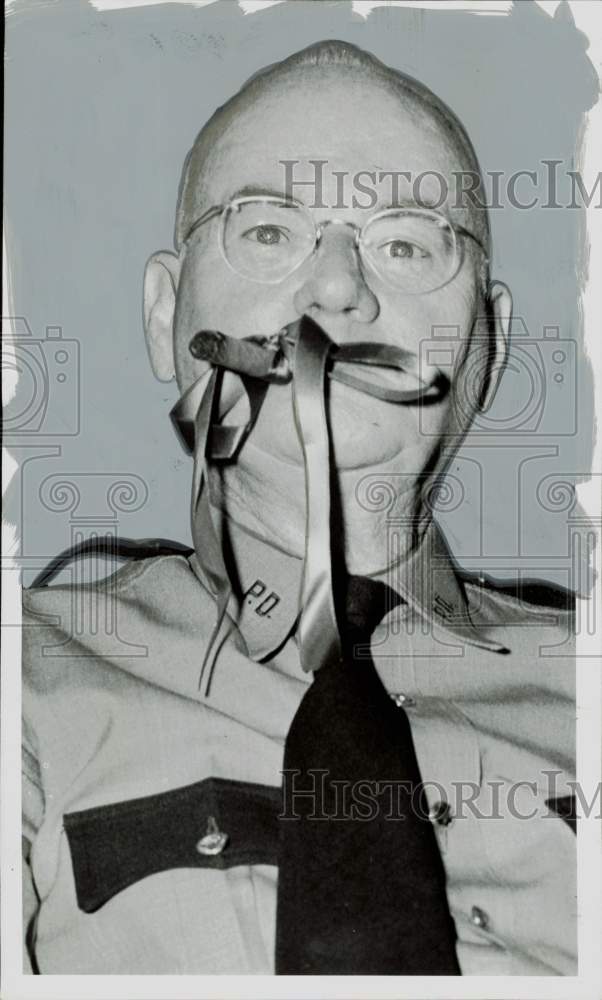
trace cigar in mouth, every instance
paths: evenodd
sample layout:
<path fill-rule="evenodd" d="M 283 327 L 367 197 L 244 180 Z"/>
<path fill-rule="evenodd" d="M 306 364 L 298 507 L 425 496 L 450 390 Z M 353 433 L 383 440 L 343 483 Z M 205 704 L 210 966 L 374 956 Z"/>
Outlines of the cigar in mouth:
<path fill-rule="evenodd" d="M 265 338 L 255 337 L 240 339 L 230 337 L 216 330 L 202 330 L 195 334 L 189 344 L 189 351 L 195 359 L 205 361 L 213 365 L 227 369 L 238 374 L 267 381 L 284 383 L 289 381 L 293 374 L 276 338 Z"/>
<path fill-rule="evenodd" d="M 441 398 L 449 388 L 448 380 L 434 367 L 425 364 L 418 372 L 418 359 L 410 352 L 400 347 L 384 344 L 362 343 L 350 343 L 345 345 L 333 345 L 332 360 L 328 376 L 333 379 L 384 401 L 395 403 L 430 402 Z M 256 336 L 241 339 L 228 336 L 217 330 L 201 330 L 194 335 L 189 344 L 189 350 L 194 358 L 241 375 L 273 383 L 286 384 L 293 376 L 295 338 L 298 322 L 270 337 Z"/>

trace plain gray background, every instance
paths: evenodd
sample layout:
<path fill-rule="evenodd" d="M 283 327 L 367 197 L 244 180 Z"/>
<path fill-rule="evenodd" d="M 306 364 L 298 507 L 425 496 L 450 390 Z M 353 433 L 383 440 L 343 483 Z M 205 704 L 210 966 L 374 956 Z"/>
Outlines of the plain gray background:
<path fill-rule="evenodd" d="M 479 16 L 448 10 L 378 8 L 365 20 L 352 14 L 350 4 L 295 1 L 245 16 L 233 0 L 225 0 L 201 9 L 177 4 L 99 13 L 84 2 L 16 3 L 7 21 L 5 182 L 8 250 L 13 313 L 27 321 L 17 324 L 22 379 L 5 441 L 22 464 L 9 492 L 5 517 L 21 526 L 23 563 L 33 571 L 76 538 L 100 528 L 132 537 L 159 536 L 189 540 L 188 505 L 191 468 L 172 432 L 167 414 L 177 398 L 176 385 L 155 382 L 146 358 L 141 319 L 141 282 L 145 259 L 156 249 L 171 247 L 177 189 L 183 159 L 203 121 L 257 69 L 321 38 L 342 38 L 368 49 L 383 61 L 425 82 L 452 107 L 468 128 L 484 171 L 542 170 L 542 159 L 560 160 L 557 199 L 564 204 L 571 198 L 565 171 L 577 167 L 584 113 L 598 100 L 598 81 L 587 55 L 587 40 L 577 31 L 564 3 L 553 19 L 528 0 L 516 3 L 509 17 Z M 470 435 L 451 471 L 450 492 L 440 518 L 460 563 L 496 576 L 538 576 L 573 586 L 566 517 L 580 525 L 566 484 L 590 470 L 593 432 L 592 375 L 581 353 L 579 297 L 585 277 L 585 212 L 573 209 L 514 210 L 503 197 L 504 209 L 492 211 L 494 250 L 492 275 L 510 284 L 515 301 L 515 365 L 506 374 L 487 428 L 497 436 Z M 546 376 L 527 409 L 518 416 L 527 383 L 542 364 Z M 48 406 L 38 431 L 32 418 L 38 392 L 48 390 Z M 540 345 L 544 327 L 556 327 L 569 345 Z M 61 327 L 65 353 L 58 362 L 55 336 L 47 327 Z"/>

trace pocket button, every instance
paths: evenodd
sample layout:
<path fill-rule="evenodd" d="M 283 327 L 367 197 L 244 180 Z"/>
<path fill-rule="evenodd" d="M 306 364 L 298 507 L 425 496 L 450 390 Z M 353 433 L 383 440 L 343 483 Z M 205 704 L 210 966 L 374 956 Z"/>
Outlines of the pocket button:
<path fill-rule="evenodd" d="M 218 826 L 214 817 L 210 816 L 208 820 L 206 834 L 196 843 L 196 849 L 198 853 L 204 856 L 216 856 L 222 853 L 227 845 L 229 838 L 226 832 L 220 831 Z"/>

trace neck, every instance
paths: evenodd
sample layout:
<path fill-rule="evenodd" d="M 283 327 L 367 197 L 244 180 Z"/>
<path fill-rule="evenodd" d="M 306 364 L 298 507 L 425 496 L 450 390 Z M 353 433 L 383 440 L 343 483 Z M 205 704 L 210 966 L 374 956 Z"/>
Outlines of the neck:
<path fill-rule="evenodd" d="M 338 510 L 332 518 L 334 541 L 344 553 L 347 571 L 352 574 L 370 575 L 380 573 L 393 564 L 409 557 L 419 545 L 429 522 L 420 503 L 418 483 L 416 477 L 395 475 L 399 462 L 394 460 L 377 470 L 347 470 L 338 473 Z M 237 463 L 220 467 L 212 467 L 210 481 L 211 501 L 229 520 L 287 553 L 300 558 L 304 557 L 306 530 L 305 475 L 301 466 L 277 460 L 247 442 Z"/>

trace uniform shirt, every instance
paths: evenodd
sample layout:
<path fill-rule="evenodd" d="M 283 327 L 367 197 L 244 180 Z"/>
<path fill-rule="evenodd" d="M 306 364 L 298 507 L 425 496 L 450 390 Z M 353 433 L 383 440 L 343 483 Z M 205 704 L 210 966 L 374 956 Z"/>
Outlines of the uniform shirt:
<path fill-rule="evenodd" d="M 23 628 L 25 823 L 31 881 L 26 890 L 29 953 L 40 974 L 273 974 L 277 872 L 267 814 L 279 795 L 284 739 L 311 677 L 302 672 L 294 633 L 301 563 L 244 533 L 233 544 L 243 599 L 230 604 L 208 690 L 198 688 L 201 664 L 215 620 L 215 603 L 196 557 L 168 556 L 129 563 L 107 580 L 78 588 L 62 585 L 25 591 Z M 576 865 L 574 832 L 546 802 L 570 795 L 574 756 L 574 663 L 569 612 L 526 603 L 495 589 L 459 580 L 438 531 L 433 526 L 417 557 L 386 576 L 405 601 L 387 614 L 372 636 L 371 655 L 387 691 L 407 712 L 447 876 L 448 903 L 456 925 L 458 961 L 463 975 L 576 975 Z M 198 840 L 215 831 L 229 837 L 230 862 L 222 864 L 218 855 L 199 868 Z"/>

